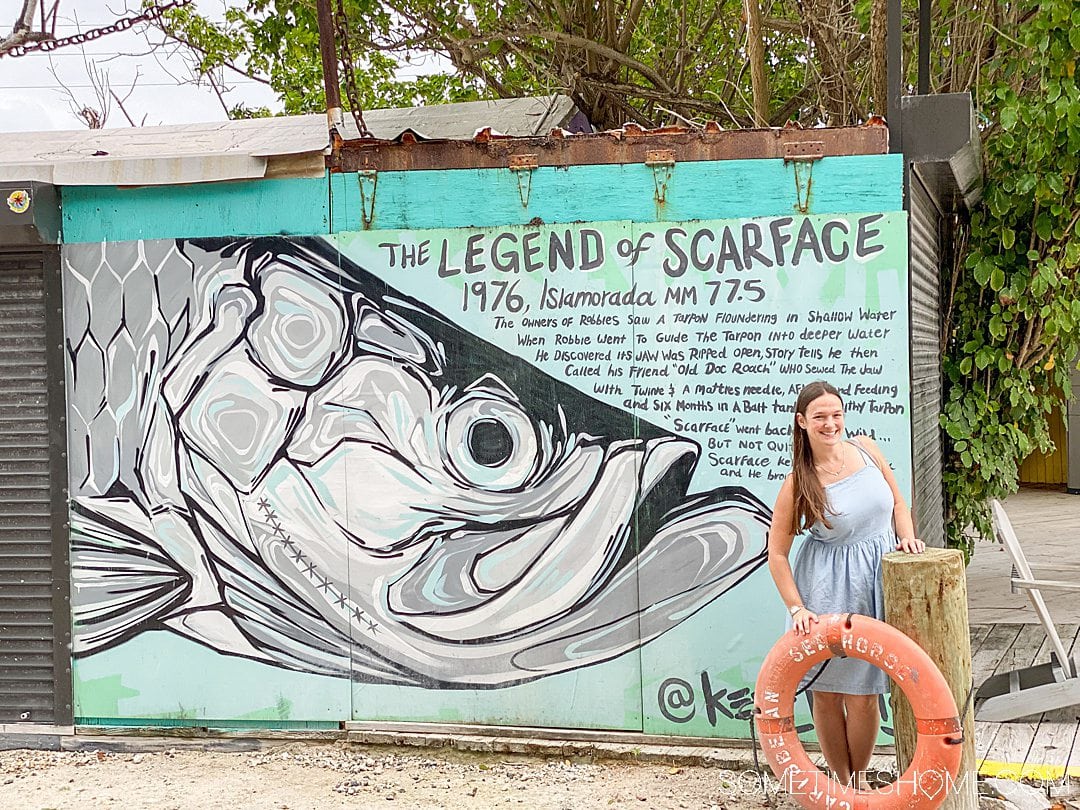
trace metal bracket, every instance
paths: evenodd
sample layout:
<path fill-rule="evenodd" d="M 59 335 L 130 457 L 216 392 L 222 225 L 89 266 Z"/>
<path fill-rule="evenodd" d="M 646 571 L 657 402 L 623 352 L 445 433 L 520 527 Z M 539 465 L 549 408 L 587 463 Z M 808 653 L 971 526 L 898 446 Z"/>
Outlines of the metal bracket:
<path fill-rule="evenodd" d="M 373 221 L 377 183 L 377 171 L 373 169 L 360 169 L 358 173 L 358 178 L 361 202 L 361 215 L 364 229 L 369 229 Z"/>
<path fill-rule="evenodd" d="M 509 170 L 514 172 L 517 180 L 519 196 L 523 207 L 527 209 L 531 193 L 532 172 L 538 168 L 538 156 L 534 154 L 516 154 L 509 157 Z"/>
<path fill-rule="evenodd" d="M 793 141 L 783 144 L 783 158 L 785 162 L 796 161 L 815 161 L 824 157 L 824 142 L 820 141 Z"/>
<path fill-rule="evenodd" d="M 812 187 L 813 162 L 796 161 L 794 165 L 796 200 L 796 209 L 801 213 L 806 215 L 809 211 L 810 199 Z"/>
<path fill-rule="evenodd" d="M 808 213 L 812 183 L 813 163 L 824 157 L 824 141 L 791 141 L 783 144 L 784 163 L 794 163 L 796 191 L 796 208 L 799 212 L 804 214 Z M 802 181 L 805 174 L 805 183 Z"/>
<path fill-rule="evenodd" d="M 667 191 L 673 172 L 676 158 L 674 149 L 656 149 L 646 151 L 645 164 L 652 169 L 654 179 L 655 199 L 658 205 L 665 204 Z"/>

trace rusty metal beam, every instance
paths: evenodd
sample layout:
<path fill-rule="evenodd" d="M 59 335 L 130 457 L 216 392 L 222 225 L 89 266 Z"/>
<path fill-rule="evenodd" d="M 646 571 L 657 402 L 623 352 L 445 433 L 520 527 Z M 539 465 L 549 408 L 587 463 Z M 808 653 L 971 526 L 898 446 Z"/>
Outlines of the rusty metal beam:
<path fill-rule="evenodd" d="M 821 156 L 884 154 L 889 151 L 888 128 L 877 123 L 860 127 L 808 129 L 731 130 L 691 130 L 673 127 L 649 131 L 630 126 L 622 130 L 599 133 L 521 138 L 495 137 L 485 131 L 472 141 L 423 141 L 408 139 L 401 142 L 360 140 L 346 141 L 339 153 L 329 155 L 325 161 L 332 172 L 353 172 L 361 170 L 396 171 L 483 168 L 507 168 L 515 156 L 526 154 L 534 156 L 538 166 L 566 167 L 580 165 L 646 163 L 651 152 L 671 149 L 677 162 L 743 159 L 789 158 L 792 154 L 810 150 Z"/>

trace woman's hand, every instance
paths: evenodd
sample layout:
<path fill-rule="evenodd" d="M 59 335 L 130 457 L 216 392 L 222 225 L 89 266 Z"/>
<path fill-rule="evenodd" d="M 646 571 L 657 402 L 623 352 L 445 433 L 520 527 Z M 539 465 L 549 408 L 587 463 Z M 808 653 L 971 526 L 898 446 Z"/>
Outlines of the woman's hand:
<path fill-rule="evenodd" d="M 817 614 L 803 607 L 793 614 L 793 628 L 797 635 L 809 634 L 813 624 L 818 623 L 819 619 Z"/>
<path fill-rule="evenodd" d="M 920 539 L 916 538 L 900 538 L 896 545 L 896 549 L 909 553 L 920 553 L 924 551 L 926 547 L 924 542 Z"/>

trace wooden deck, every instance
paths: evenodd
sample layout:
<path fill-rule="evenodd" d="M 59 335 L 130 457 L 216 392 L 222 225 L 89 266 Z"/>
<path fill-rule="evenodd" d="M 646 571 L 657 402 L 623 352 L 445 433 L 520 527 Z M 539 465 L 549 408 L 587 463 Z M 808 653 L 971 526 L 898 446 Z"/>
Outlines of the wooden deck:
<path fill-rule="evenodd" d="M 976 754 L 981 775 L 1015 778 L 1028 778 L 1047 781 L 1061 779 L 1066 775 L 1080 778 L 1080 705 L 1004 723 L 976 722 Z M 974 683 L 978 686 L 990 675 L 1049 661 L 1049 644 L 1041 624 L 1000 624 L 971 625 L 972 668 Z M 1058 624 L 1058 633 L 1072 652 L 1080 634 L 1080 624 Z"/>
<path fill-rule="evenodd" d="M 1068 579 L 1077 577 L 1075 571 L 1080 565 L 1080 496 L 1047 489 L 1023 489 L 1005 501 L 1005 508 L 1029 563 L 1044 579 Z M 972 625 L 1038 623 L 1025 593 L 1011 594 L 1009 586 L 1011 567 L 1009 556 L 1001 546 L 989 541 L 977 541 L 967 572 L 969 619 Z M 1052 615 L 1059 624 L 1080 623 L 1080 599 L 1068 594 L 1046 594 Z M 1064 575 L 1063 569 L 1071 569 L 1070 574 Z"/>

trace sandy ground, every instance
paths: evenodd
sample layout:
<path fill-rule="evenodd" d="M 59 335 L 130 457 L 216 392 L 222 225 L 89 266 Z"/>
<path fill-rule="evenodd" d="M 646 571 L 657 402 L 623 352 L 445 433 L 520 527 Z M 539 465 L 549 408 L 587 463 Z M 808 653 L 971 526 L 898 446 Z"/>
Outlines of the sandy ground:
<path fill-rule="evenodd" d="M 141 754 L 90 752 L 0 751 L 0 807 L 4 810 L 85 810 L 108 807 L 129 810 L 206 810 L 210 808 L 251 808 L 271 810 L 330 810 L 338 808 L 402 808 L 467 810 L 506 807 L 534 810 L 573 810 L 625 808 L 747 810 L 769 806 L 753 772 L 733 772 L 707 767 L 678 767 L 620 762 L 587 762 L 501 755 L 479 755 L 437 751 L 409 752 L 334 744 L 320 745 L 292 743 L 254 752 L 221 753 L 184 749 Z M 793 810 L 796 805 L 781 797 L 781 810 Z"/>

